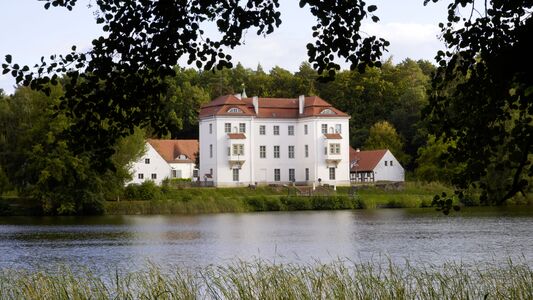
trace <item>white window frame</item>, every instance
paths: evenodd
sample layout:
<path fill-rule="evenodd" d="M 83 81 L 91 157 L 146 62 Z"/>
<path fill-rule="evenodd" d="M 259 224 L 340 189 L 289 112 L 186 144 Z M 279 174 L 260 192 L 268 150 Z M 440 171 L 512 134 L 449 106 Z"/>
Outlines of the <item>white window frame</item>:
<path fill-rule="evenodd" d="M 329 153 L 332 155 L 337 155 L 341 154 L 340 148 L 340 144 L 338 143 L 332 143 L 330 144 L 329 145 Z"/>
<path fill-rule="evenodd" d="M 262 135 L 266 135 L 266 126 L 264 125 L 260 125 L 259 128 L 259 134 Z"/>
<path fill-rule="evenodd" d="M 289 145 L 288 148 L 288 158 L 290 159 L 294 159 L 295 157 L 295 146 L 293 145 Z"/>
<path fill-rule="evenodd" d="M 225 133 L 231 133 L 231 123 L 225 123 L 224 125 L 224 129 Z"/>
<path fill-rule="evenodd" d="M 321 133 L 323 134 L 327 134 L 328 126 L 327 124 L 322 124 L 321 127 Z"/>
<path fill-rule="evenodd" d="M 274 147 L 273 145 L 273 157 L 276 158 L 280 158 L 280 147 L 279 145 L 275 145 Z"/>
<path fill-rule="evenodd" d="M 309 168 L 305 168 L 305 180 L 308 181 L 309 181 L 310 175 L 310 173 Z"/>
<path fill-rule="evenodd" d="M 290 136 L 294 136 L 294 125 L 288 125 L 288 135 Z"/>
<path fill-rule="evenodd" d="M 212 134 L 213 130 L 213 125 L 211 122 L 209 125 L 209 134 Z"/>
<path fill-rule="evenodd" d="M 210 144 L 209 147 L 209 154 L 210 158 L 213 158 L 213 144 Z"/>
<path fill-rule="evenodd" d="M 239 170 L 238 168 L 234 168 L 233 170 L 232 168 L 232 178 L 234 182 L 239 182 Z"/>
<path fill-rule="evenodd" d="M 157 173 L 151 173 L 151 179 L 153 180 L 157 179 Z"/>
<path fill-rule="evenodd" d="M 266 145 L 260 145 L 259 148 L 259 157 L 262 158 L 266 158 Z"/>
<path fill-rule="evenodd" d="M 329 180 L 336 180 L 336 168 L 332 167 L 330 167 L 329 170 Z"/>
<path fill-rule="evenodd" d="M 304 134 L 307 135 L 308 133 L 308 126 L 306 123 L 304 126 Z"/>
<path fill-rule="evenodd" d="M 239 133 L 246 133 L 246 123 L 239 123 Z"/>
<path fill-rule="evenodd" d="M 274 181 L 279 181 L 277 182 L 281 181 L 281 173 L 280 169 L 274 169 Z"/>
<path fill-rule="evenodd" d="M 295 169 L 291 168 L 287 171 L 289 171 L 289 182 L 293 182 L 297 181 L 295 179 Z"/>
<path fill-rule="evenodd" d="M 138 175 L 138 179 L 139 179 L 143 180 L 144 178 L 144 174 L 143 173 L 139 173 Z"/>
<path fill-rule="evenodd" d="M 336 124 L 335 127 L 335 133 L 342 134 L 342 124 Z"/>
<path fill-rule="evenodd" d="M 306 158 L 310 157 L 309 156 L 309 145 L 305 145 L 304 148 L 304 153 Z"/>
<path fill-rule="evenodd" d="M 273 128 L 273 135 L 279 135 L 279 125 L 274 125 Z"/>
<path fill-rule="evenodd" d="M 145 158 L 145 164 L 150 164 L 150 158 Z"/>
<path fill-rule="evenodd" d="M 233 144 L 232 147 L 232 152 L 234 156 L 243 156 L 244 154 L 244 144 Z"/>

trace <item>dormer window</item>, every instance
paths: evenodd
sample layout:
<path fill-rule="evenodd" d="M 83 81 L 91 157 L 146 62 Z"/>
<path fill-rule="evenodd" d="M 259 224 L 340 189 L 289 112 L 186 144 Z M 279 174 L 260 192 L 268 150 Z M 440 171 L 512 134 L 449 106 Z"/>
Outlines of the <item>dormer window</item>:
<path fill-rule="evenodd" d="M 332 114 L 336 114 L 335 112 L 328 108 L 323 110 L 319 113 L 322 114 L 326 114 L 324 115 Z"/>
<path fill-rule="evenodd" d="M 230 113 L 242 113 L 244 112 L 240 109 L 235 107 L 230 108 L 227 112 Z"/>

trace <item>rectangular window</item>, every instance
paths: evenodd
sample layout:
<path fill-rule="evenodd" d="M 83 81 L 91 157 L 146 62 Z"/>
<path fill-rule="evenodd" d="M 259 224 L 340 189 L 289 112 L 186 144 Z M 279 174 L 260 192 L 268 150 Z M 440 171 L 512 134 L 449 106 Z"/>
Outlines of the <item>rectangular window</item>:
<path fill-rule="evenodd" d="M 289 169 L 289 181 L 291 182 L 295 182 L 295 169 Z"/>
<path fill-rule="evenodd" d="M 150 158 L 146 158 L 145 160 L 145 164 L 150 164 Z"/>
<path fill-rule="evenodd" d="M 266 133 L 266 126 L 264 125 L 260 125 L 259 128 L 259 134 L 261 135 L 265 135 Z"/>
<path fill-rule="evenodd" d="M 293 136 L 294 134 L 294 127 L 293 125 L 289 125 L 288 128 L 288 135 Z"/>
<path fill-rule="evenodd" d="M 210 173 L 208 173 L 212 175 L 213 174 L 213 170 L 214 169 L 210 168 Z"/>
<path fill-rule="evenodd" d="M 266 158 L 266 146 L 262 145 L 261 147 L 260 145 L 259 153 L 260 151 L 259 155 L 260 153 L 260 158 Z"/>
<path fill-rule="evenodd" d="M 138 179 L 144 179 L 144 174 L 143 173 L 139 173 L 138 175 Z"/>
<path fill-rule="evenodd" d="M 172 170 L 172 177 L 175 178 L 182 178 L 182 170 Z"/>
<path fill-rule="evenodd" d="M 280 181 L 280 169 L 274 169 L 274 181 Z"/>
<path fill-rule="evenodd" d="M 333 167 L 331 168 L 329 168 L 329 179 L 331 180 L 335 180 L 335 170 L 337 170 Z"/>
<path fill-rule="evenodd" d="M 335 155 L 341 154 L 340 153 L 340 144 L 331 144 L 329 145 L 330 147 L 330 154 Z"/>
<path fill-rule="evenodd" d="M 212 134 L 213 124 L 209 124 L 209 133 Z"/>
<path fill-rule="evenodd" d="M 393 166 L 393 161 L 391 159 L 390 164 L 390 166 Z"/>
<path fill-rule="evenodd" d="M 342 124 L 336 124 L 335 127 L 335 133 L 337 133 L 341 134 L 342 132 Z"/>
<path fill-rule="evenodd" d="M 307 135 L 308 133 L 308 125 L 304 125 L 304 134 Z"/>
<path fill-rule="evenodd" d="M 239 123 L 239 132 L 241 133 L 245 133 L 246 131 L 246 124 L 244 123 Z"/>
<path fill-rule="evenodd" d="M 209 155 L 211 159 L 213 156 L 213 146 L 211 143 L 209 146 Z"/>
<path fill-rule="evenodd" d="M 227 156 L 231 156 L 231 148 L 229 147 L 227 147 Z"/>
<path fill-rule="evenodd" d="M 288 158 L 295 158 L 295 156 L 294 152 L 295 146 L 288 146 Z"/>
<path fill-rule="evenodd" d="M 326 147 L 324 147 L 324 154 L 327 155 L 328 153 L 327 152 L 328 148 Z"/>
<path fill-rule="evenodd" d="M 280 158 L 280 146 L 274 146 L 274 158 Z"/>
<path fill-rule="evenodd" d="M 224 125 L 224 129 L 225 133 L 231 133 L 231 123 L 225 123 Z"/>
<path fill-rule="evenodd" d="M 306 168 L 305 171 L 305 180 L 308 181 L 309 181 L 309 168 Z"/>
<path fill-rule="evenodd" d="M 327 124 L 322 124 L 321 126 L 321 130 L 322 134 L 326 134 L 327 132 Z"/>
<path fill-rule="evenodd" d="M 157 174 L 156 173 L 152 173 L 151 175 L 151 179 L 157 179 Z"/>
<path fill-rule="evenodd" d="M 273 127 L 273 134 L 275 135 L 279 135 L 279 127 L 280 126 L 276 125 L 274 126 Z"/>
<path fill-rule="evenodd" d="M 233 155 L 236 156 L 236 155 L 240 156 L 244 155 L 244 144 L 233 144 Z"/>
<path fill-rule="evenodd" d="M 197 178 L 198 176 L 199 170 L 198 169 L 194 169 L 193 172 L 193 177 Z"/>
<path fill-rule="evenodd" d="M 238 182 L 239 180 L 239 169 L 235 169 L 237 168 L 233 169 L 232 168 L 233 176 L 233 181 Z"/>
<path fill-rule="evenodd" d="M 388 161 L 384 161 L 384 165 L 387 166 Z"/>
<path fill-rule="evenodd" d="M 305 145 L 304 149 L 305 147 L 305 156 L 306 158 L 309 157 L 309 146 L 307 145 Z"/>

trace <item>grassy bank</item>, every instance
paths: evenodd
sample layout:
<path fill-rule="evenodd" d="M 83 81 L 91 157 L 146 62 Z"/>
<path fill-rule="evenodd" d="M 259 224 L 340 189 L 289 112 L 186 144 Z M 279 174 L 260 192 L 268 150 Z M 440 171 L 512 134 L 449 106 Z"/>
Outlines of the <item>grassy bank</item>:
<path fill-rule="evenodd" d="M 212 266 L 200 268 L 194 271 L 174 268 L 164 270 L 154 265 L 143 271 L 127 273 L 119 272 L 107 275 L 108 281 L 87 271 L 79 275 L 64 267 L 53 273 L 42 271 L 13 271 L 5 270 L 0 272 L 0 299 L 262 299 L 533 299 L 533 270 L 527 264 L 514 264 L 510 262 L 506 265 L 498 267 L 488 264 L 475 267 L 468 267 L 462 264 L 451 263 L 438 267 L 433 266 L 415 267 L 409 265 L 401 267 L 393 264 L 384 266 L 373 264 L 360 264 L 342 261 L 325 264 L 317 263 L 310 265 L 274 264 L 263 261 L 257 261 L 249 263 L 240 262 L 227 266 Z"/>
<path fill-rule="evenodd" d="M 451 192 L 450 188 L 440 184 L 425 184 L 409 182 L 400 190 L 385 190 L 381 188 L 359 186 L 354 196 L 350 187 L 340 187 L 329 195 L 315 196 L 298 196 L 296 188 L 278 187 L 260 187 L 252 189 L 246 187 L 238 188 L 185 188 L 181 189 L 163 188 L 152 188 L 148 191 L 132 192 L 131 194 L 146 200 L 111 201 L 106 203 L 106 213 L 111 214 L 164 214 L 197 213 L 239 212 L 262 211 L 322 210 L 349 209 L 366 209 L 386 207 L 393 208 L 406 208 L 429 207 L 434 196 L 444 191 Z"/>

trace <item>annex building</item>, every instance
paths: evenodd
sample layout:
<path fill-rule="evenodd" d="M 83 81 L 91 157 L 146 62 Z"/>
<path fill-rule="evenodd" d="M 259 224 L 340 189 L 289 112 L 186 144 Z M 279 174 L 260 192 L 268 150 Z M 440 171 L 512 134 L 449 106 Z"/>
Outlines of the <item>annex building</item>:
<path fill-rule="evenodd" d="M 198 170 L 195 166 L 195 161 L 198 150 L 198 140 L 148 139 L 145 144 L 145 150 L 142 156 L 136 161 L 132 163 L 130 170 L 132 174 L 132 180 L 126 184 L 139 184 L 149 180 L 154 181 L 157 185 L 161 185 L 162 181 L 168 178 L 173 178 L 192 179 L 198 176 Z"/>
<path fill-rule="evenodd" d="M 315 184 L 350 185 L 349 116 L 319 97 L 277 98 L 242 97 L 238 95 L 225 95 L 217 98 L 201 107 L 199 118 L 200 180 L 213 181 L 215 186 L 234 186 L 254 184 L 284 184 L 291 183 L 311 185 Z"/>

